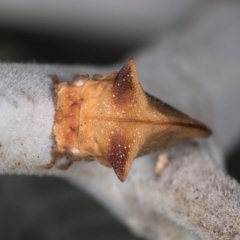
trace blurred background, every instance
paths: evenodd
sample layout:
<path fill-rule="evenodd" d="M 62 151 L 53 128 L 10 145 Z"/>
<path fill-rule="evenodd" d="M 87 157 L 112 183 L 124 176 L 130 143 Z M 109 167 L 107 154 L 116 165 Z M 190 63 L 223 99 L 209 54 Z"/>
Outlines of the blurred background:
<path fill-rule="evenodd" d="M 85 1 L 81 0 L 60 1 L 48 0 L 39 1 L 25 0 L 18 0 L 6 1 L 0 0 L 0 62 L 29 62 L 57 64 L 86 64 L 103 66 L 123 61 L 127 57 L 140 49 L 164 38 L 167 33 L 194 27 L 194 21 L 202 16 L 204 12 L 215 8 L 216 4 L 233 4 L 238 1 L 171 0 L 145 1 L 138 0 L 130 1 L 124 0 L 120 1 L 100 0 Z M 141 239 L 134 236 L 109 213 L 90 197 L 64 180 L 48 177 L 0 176 L 0 233 L 1 239 L 57 239 L 61 240 L 70 239 L 121 239 L 128 240 Z M 240 167 L 239 160 L 240 155 L 239 144 L 227 152 L 227 170 L 235 178 L 240 179 L 239 171 Z"/>

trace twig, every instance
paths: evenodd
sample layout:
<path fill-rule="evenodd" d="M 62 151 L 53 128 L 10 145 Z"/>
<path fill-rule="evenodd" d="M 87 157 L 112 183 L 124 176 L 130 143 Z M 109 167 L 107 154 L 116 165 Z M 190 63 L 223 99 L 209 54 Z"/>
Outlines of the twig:
<path fill-rule="evenodd" d="M 183 239 L 188 234 L 170 224 L 172 222 L 196 234 L 203 239 L 240 239 L 239 234 L 240 230 L 239 185 L 214 166 L 216 156 L 210 152 L 212 148 L 210 142 L 191 142 L 186 145 L 175 148 L 168 151 L 169 164 L 163 172 L 160 177 L 156 177 L 154 171 L 157 157 L 152 155 L 136 160 L 133 165 L 129 177 L 125 183 L 120 183 L 111 170 L 100 165 L 96 162 L 76 162 L 67 172 L 55 169 L 43 171 L 42 166 L 50 161 L 50 151 L 53 145 L 52 130 L 54 112 L 53 103 L 52 81 L 48 78 L 47 74 L 57 74 L 63 78 L 71 78 L 79 69 L 72 67 L 37 65 L 11 64 L 0 64 L 0 71 L 0 169 L 0 173 L 31 174 L 52 174 L 67 178 L 93 195 L 135 232 L 150 239 L 158 239 L 166 234 L 166 225 L 182 236 L 177 239 Z M 104 73 L 104 69 L 100 71 L 95 71 L 99 73 Z"/>

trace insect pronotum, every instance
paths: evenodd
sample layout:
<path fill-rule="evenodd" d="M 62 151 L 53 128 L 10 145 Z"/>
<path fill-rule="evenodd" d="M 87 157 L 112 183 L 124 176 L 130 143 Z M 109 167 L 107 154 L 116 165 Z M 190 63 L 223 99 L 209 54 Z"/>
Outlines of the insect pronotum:
<path fill-rule="evenodd" d="M 133 161 L 136 157 L 179 144 L 191 138 L 206 137 L 210 135 L 211 131 L 202 123 L 184 114 L 170 106 L 164 102 L 150 95 L 143 90 L 139 82 L 134 61 L 131 58 L 122 68 L 119 72 L 113 72 L 104 76 L 95 75 L 90 79 L 88 75 L 82 74 L 75 75 L 71 83 L 61 82 L 60 83 L 56 75 L 50 75 L 55 82 L 56 97 L 55 102 L 55 123 L 53 128 L 56 144 L 52 152 L 52 162 L 45 167 L 50 168 L 62 157 L 67 156 L 68 161 L 66 164 L 58 165 L 58 168 L 65 169 L 69 167 L 73 161 L 77 161 L 83 159 L 90 161 L 95 159 L 103 165 L 107 167 L 112 167 L 120 180 L 125 181 Z"/>

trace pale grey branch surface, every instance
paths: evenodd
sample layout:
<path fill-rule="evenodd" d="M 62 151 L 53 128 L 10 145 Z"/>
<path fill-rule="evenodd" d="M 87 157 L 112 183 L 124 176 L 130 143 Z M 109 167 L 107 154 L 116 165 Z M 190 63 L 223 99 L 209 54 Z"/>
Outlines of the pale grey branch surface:
<path fill-rule="evenodd" d="M 93 195 L 134 232 L 149 239 L 161 239 L 165 240 L 182 239 L 218 239 L 223 240 L 240 239 L 240 210 L 239 206 L 240 194 L 239 184 L 234 180 L 230 179 L 223 171 L 223 160 L 221 152 L 212 139 L 200 141 L 193 141 L 181 146 L 168 150 L 170 163 L 160 177 L 154 176 L 154 169 L 157 159 L 157 155 L 149 155 L 135 161 L 126 182 L 121 184 L 111 169 L 107 169 L 96 162 L 87 163 L 83 161 L 76 163 L 67 171 L 61 171 L 54 168 L 50 170 L 43 170 L 42 167 L 51 160 L 50 152 L 53 145 L 52 128 L 54 120 L 53 93 L 53 84 L 47 74 L 56 74 L 63 80 L 70 80 L 75 73 L 80 72 L 105 74 L 119 69 L 121 65 L 100 68 L 84 66 L 55 66 L 35 64 L 14 64 L 0 63 L 0 173 L 19 174 L 55 175 L 67 179 Z M 240 48 L 239 44 L 240 34 L 239 22 L 240 18 L 240 5 L 236 2 L 228 3 L 224 1 L 216 7 L 207 10 L 187 28 L 177 31 L 165 33 L 164 37 L 135 55 L 140 81 L 148 92 L 169 103 L 192 116 L 209 124 L 214 130 L 214 138 L 225 154 L 239 140 L 240 118 L 239 104 L 240 100 L 239 90 L 240 86 Z"/>
<path fill-rule="evenodd" d="M 61 171 L 56 169 L 48 170 L 42 170 L 42 166 L 50 161 L 50 151 L 53 144 L 52 131 L 54 113 L 53 104 L 53 85 L 48 76 L 49 72 L 58 74 L 61 79 L 69 79 L 77 72 L 87 72 L 91 74 L 94 72 L 107 73 L 110 69 L 91 69 L 84 67 L 51 66 L 32 64 L 0 64 L 0 107 L 1 117 L 0 128 L 1 136 L 0 140 L 1 144 L 0 153 L 1 158 L 0 167 L 1 173 L 52 174 L 67 178 L 95 196 L 99 200 L 136 233 L 149 239 L 168 239 L 174 239 L 177 233 L 179 239 L 186 239 L 191 236 L 180 228 L 189 229 L 203 239 L 227 239 L 240 238 L 237 234 L 240 230 L 239 201 L 239 186 L 234 180 L 230 180 L 217 166 L 221 161 L 219 152 L 212 144 L 211 140 L 207 141 L 195 142 L 169 150 L 170 163 L 161 177 L 155 177 L 154 171 L 157 155 L 151 155 L 135 161 L 127 181 L 123 184 L 117 178 L 111 169 L 105 168 L 96 162 L 90 163 L 83 161 L 75 164 L 67 171 Z M 160 229 L 166 230 L 166 224 L 171 229 L 172 237 Z M 168 225 L 168 221 L 178 224 L 181 228 Z M 190 239 L 196 239 L 193 235 Z"/>
<path fill-rule="evenodd" d="M 200 236 L 203 239 L 240 239 L 239 233 L 240 231 L 239 186 L 236 181 L 232 180 L 221 171 L 216 168 L 212 163 L 208 153 L 202 143 L 192 143 L 172 149 L 169 153 L 169 157 L 170 163 L 160 178 L 154 176 L 154 168 L 156 161 L 156 157 L 150 156 L 136 160 L 125 184 L 121 184 L 114 176 L 111 172 L 95 163 L 89 163 L 93 166 L 91 168 L 86 162 L 67 173 L 68 177 L 72 177 L 76 183 L 95 196 L 106 206 L 112 210 L 121 220 L 139 234 L 150 239 L 167 239 L 163 237 L 164 231 L 160 227 L 164 217 L 170 220 Z M 174 239 L 185 239 L 186 235 L 181 237 Z"/>

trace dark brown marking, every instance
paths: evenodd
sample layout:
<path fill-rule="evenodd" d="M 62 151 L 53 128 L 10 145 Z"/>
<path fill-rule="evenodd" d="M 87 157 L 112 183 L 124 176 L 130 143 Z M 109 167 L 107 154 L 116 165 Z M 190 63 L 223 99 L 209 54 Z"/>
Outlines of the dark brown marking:
<path fill-rule="evenodd" d="M 35 102 L 34 98 L 31 96 L 25 91 L 21 89 L 20 90 L 20 91 L 25 98 L 30 102 L 34 104 Z"/>
<path fill-rule="evenodd" d="M 73 101 L 71 105 L 71 107 L 74 107 L 78 105 L 77 101 Z"/>
<path fill-rule="evenodd" d="M 132 60 L 130 59 L 122 68 L 118 73 L 115 78 L 113 82 L 113 85 L 112 90 L 114 103 L 118 105 L 119 104 L 123 104 L 129 101 L 130 97 L 134 90 L 134 87 L 132 73 Z"/>
<path fill-rule="evenodd" d="M 59 159 L 63 157 L 64 157 L 65 154 L 66 153 L 57 149 L 53 149 L 51 153 L 52 157 L 52 158 L 51 162 L 43 166 L 44 169 L 49 169 L 53 167 L 57 161 Z"/>
<path fill-rule="evenodd" d="M 75 131 L 76 129 L 76 127 L 72 126 L 68 127 L 72 130 L 70 131 Z"/>
<path fill-rule="evenodd" d="M 57 159 L 53 159 L 55 160 L 51 160 L 51 162 L 43 166 L 44 169 L 50 169 L 54 166 L 57 161 Z"/>
<path fill-rule="evenodd" d="M 0 147 L 2 147 L 2 144 L 0 142 Z"/>
<path fill-rule="evenodd" d="M 115 172 L 118 177 L 122 182 L 125 180 L 126 176 L 126 166 L 128 158 L 129 152 L 129 144 L 127 140 L 122 135 L 115 132 L 115 133 L 112 134 L 109 139 L 108 152 L 108 158 Z"/>
<path fill-rule="evenodd" d="M 102 78 L 102 75 L 98 74 L 93 74 L 92 79 L 94 80 L 98 80 Z"/>
<path fill-rule="evenodd" d="M 16 100 L 13 100 L 13 106 L 16 108 L 18 108 L 18 104 Z"/>
<path fill-rule="evenodd" d="M 58 84 L 60 81 L 57 75 L 53 74 L 49 74 L 48 76 L 50 77 L 54 84 Z"/>
<path fill-rule="evenodd" d="M 67 159 L 67 162 L 62 164 L 57 165 L 57 168 L 61 170 L 66 170 L 71 166 L 73 162 L 69 159 Z"/>
<path fill-rule="evenodd" d="M 0 160 L 2 161 L 6 161 L 6 159 L 7 159 L 5 154 L 2 152 L 0 152 Z"/>

